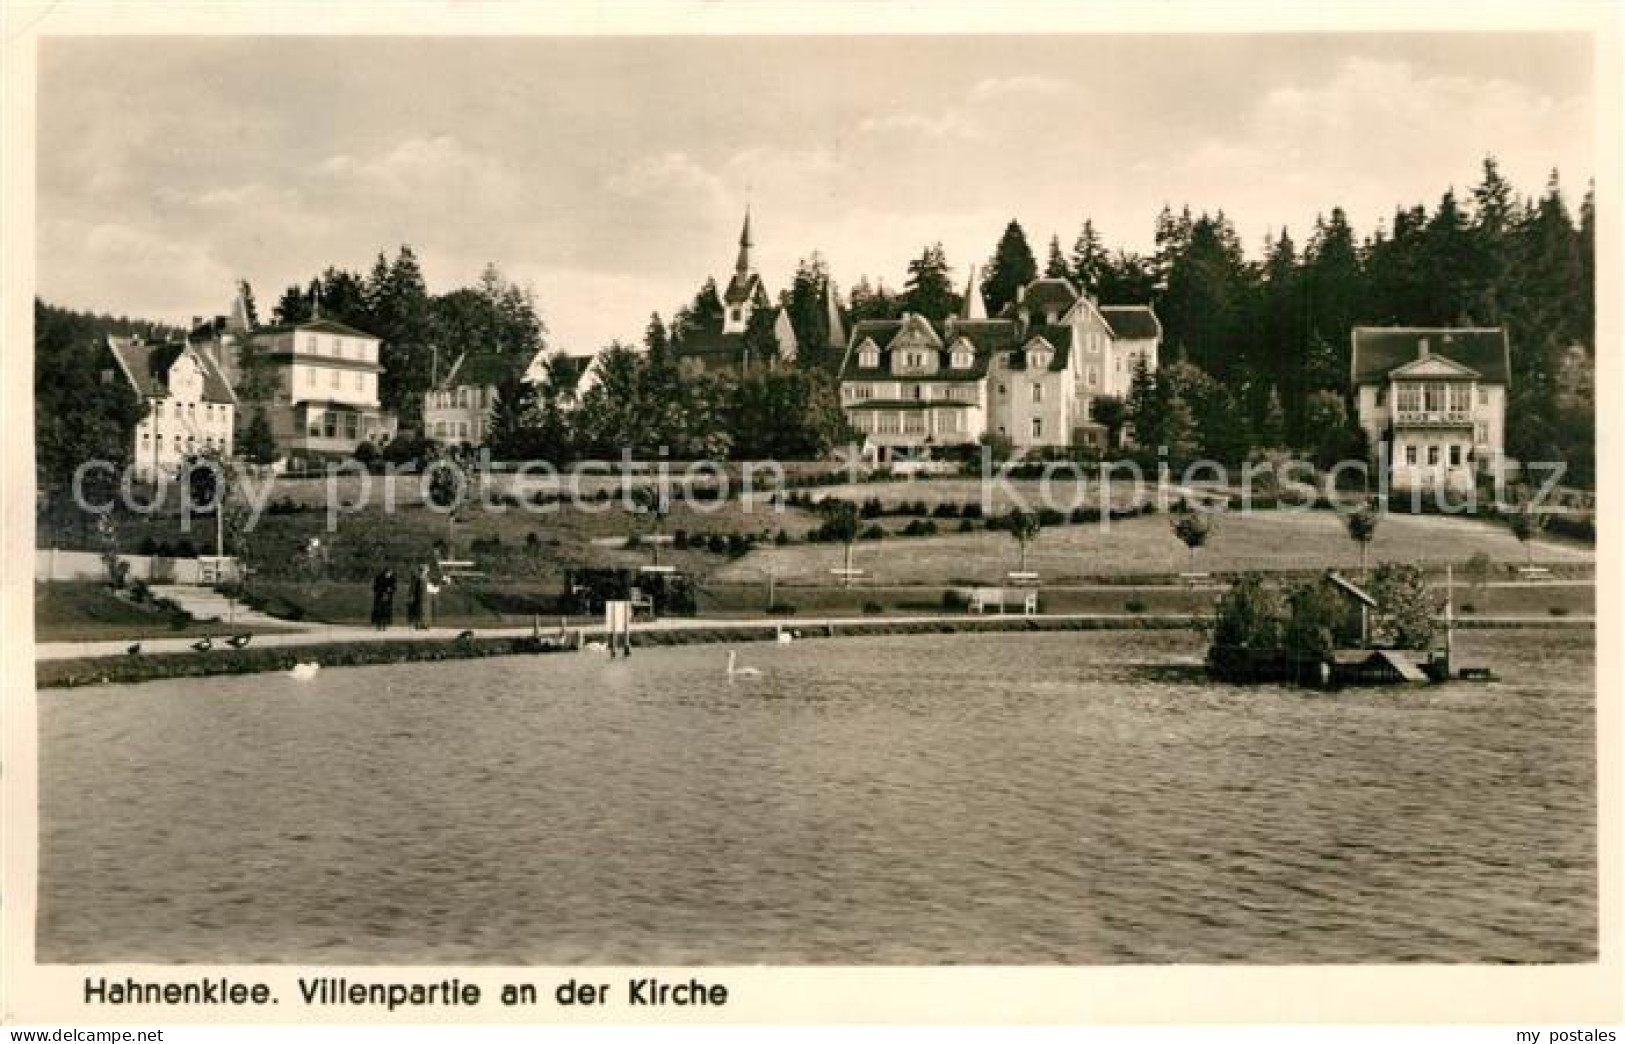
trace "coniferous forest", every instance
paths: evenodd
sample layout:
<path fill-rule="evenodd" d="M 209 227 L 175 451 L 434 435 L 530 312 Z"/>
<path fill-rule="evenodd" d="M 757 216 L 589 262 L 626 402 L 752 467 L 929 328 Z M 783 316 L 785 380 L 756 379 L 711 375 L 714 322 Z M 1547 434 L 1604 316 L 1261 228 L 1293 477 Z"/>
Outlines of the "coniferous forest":
<path fill-rule="evenodd" d="M 1139 374 L 1126 401 L 1097 400 L 1097 419 L 1111 428 L 1130 421 L 1143 441 L 1230 464 L 1263 449 L 1294 449 L 1327 464 L 1368 450 L 1349 416 L 1350 329 L 1355 325 L 1506 326 L 1510 333 L 1512 374 L 1506 452 L 1515 459 L 1566 462 L 1568 485 L 1594 483 L 1594 204 L 1590 190 L 1574 206 L 1555 172 L 1536 195 L 1522 195 L 1487 158 L 1479 182 L 1464 193 L 1446 189 L 1433 204 L 1401 205 L 1374 229 L 1359 230 L 1333 205 L 1303 234 L 1281 229 L 1249 255 L 1223 209 L 1164 208 L 1154 219 L 1154 247 L 1148 255 L 1109 247 L 1085 219 L 1068 247 L 1049 235 L 1041 263 L 1020 223 L 1010 220 L 987 258 L 975 258 L 989 315 L 1013 300 L 1017 288 L 1040 275 L 1063 276 L 1104 304 L 1153 304 L 1164 328 L 1160 371 Z M 518 376 L 544 343 L 546 326 L 531 295 L 490 266 L 475 285 L 432 295 L 409 246 L 390 259 L 381 253 L 368 274 L 333 267 L 280 295 L 268 320 L 287 323 L 319 313 L 383 338 L 381 401 L 413 428 L 425 391 L 461 349 L 478 347 L 513 359 L 490 447 L 499 456 L 568 460 L 630 447 L 636 452 L 666 446 L 674 455 L 814 457 L 847 438 L 834 380 L 841 352 L 830 344 L 825 288 L 836 275 L 816 251 L 803 259 L 778 297 L 800 346 L 795 366 L 744 375 L 690 374 L 677 364 L 685 338 L 721 330 L 722 304 L 712 279 L 666 320 L 651 314 L 640 346 L 567 346 L 571 355 L 600 354 L 598 386 L 567 410 L 572 370 L 556 366 L 540 388 L 522 387 Z M 36 308 L 36 402 L 42 486 L 50 486 L 88 452 L 118 460 L 141 409 L 134 401 L 113 403 L 94 424 L 83 419 L 82 402 L 119 395 L 99 385 L 93 356 L 102 335 L 151 325 L 69 312 L 40 303 Z M 897 290 L 864 274 L 844 287 L 843 323 L 915 312 L 940 320 L 960 308 L 963 273 L 932 243 L 908 266 Z M 775 350 L 770 321 L 746 329 L 753 359 L 770 358 Z M 199 287 L 200 301 L 220 290 Z"/>

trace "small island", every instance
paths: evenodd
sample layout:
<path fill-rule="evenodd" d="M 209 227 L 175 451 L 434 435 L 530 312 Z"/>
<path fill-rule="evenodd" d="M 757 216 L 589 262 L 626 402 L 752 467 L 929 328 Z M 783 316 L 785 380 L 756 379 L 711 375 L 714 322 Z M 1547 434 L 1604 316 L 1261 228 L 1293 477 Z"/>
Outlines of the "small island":
<path fill-rule="evenodd" d="M 1421 566 L 1389 562 L 1372 571 L 1369 584 L 1361 585 L 1334 571 L 1293 585 L 1272 582 L 1261 573 L 1245 573 L 1217 600 L 1207 661 L 1208 671 L 1218 679 L 1233 682 L 1290 682 L 1324 688 L 1353 684 L 1391 684 L 1441 682 L 1456 677 L 1468 680 L 1489 680 L 1489 671 L 1475 667 L 1453 668 L 1451 653 L 1452 616 L 1449 595 L 1433 590 Z"/>

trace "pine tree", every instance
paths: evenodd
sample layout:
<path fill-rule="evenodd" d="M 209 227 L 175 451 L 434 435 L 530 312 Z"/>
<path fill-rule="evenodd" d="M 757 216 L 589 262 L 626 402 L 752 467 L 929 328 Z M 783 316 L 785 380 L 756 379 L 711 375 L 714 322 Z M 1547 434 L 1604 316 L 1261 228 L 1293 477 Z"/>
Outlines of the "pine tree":
<path fill-rule="evenodd" d="M 1044 273 L 1045 278 L 1071 279 L 1070 267 L 1066 258 L 1062 252 L 1058 236 L 1052 236 L 1049 245 L 1048 257 Z"/>
<path fill-rule="evenodd" d="M 829 359 L 829 324 L 826 298 L 830 280 L 827 264 L 818 252 L 800 260 L 790 286 L 781 292 L 781 304 L 787 315 L 796 338 L 798 364 L 805 369 L 827 369 L 834 361 Z"/>
<path fill-rule="evenodd" d="M 1471 255 L 1460 260 L 1467 266 L 1473 286 L 1468 305 L 1479 322 L 1496 325 L 1503 321 L 1515 289 L 1513 284 L 1516 276 L 1512 234 L 1518 215 L 1511 185 L 1503 178 L 1493 157 L 1487 157 L 1483 164 L 1483 181 L 1473 190 L 1474 214 L 1470 229 Z"/>
<path fill-rule="evenodd" d="M 279 456 L 275 443 L 273 433 L 265 412 L 262 408 L 256 408 L 240 434 L 236 439 L 236 452 L 244 459 L 257 464 L 269 464 L 274 462 Z"/>
<path fill-rule="evenodd" d="M 925 248 L 921 256 L 910 263 L 902 301 L 903 308 L 932 320 L 940 321 L 955 313 L 960 306 L 961 298 L 953 289 L 949 268 L 941 243 L 936 243 Z"/>
<path fill-rule="evenodd" d="M 1163 410 L 1160 445 L 1167 447 L 1170 466 L 1176 469 L 1182 468 L 1194 459 L 1200 448 L 1198 427 L 1190 406 L 1178 391 L 1174 389 L 1166 398 Z"/>
<path fill-rule="evenodd" d="M 273 311 L 273 322 L 280 325 L 287 325 L 307 321 L 311 316 L 311 305 L 304 292 L 299 285 L 293 285 L 286 288 Z"/>
<path fill-rule="evenodd" d="M 658 312 L 652 312 L 644 334 L 644 346 L 650 370 L 661 371 L 667 369 L 671 362 L 670 355 L 670 343 L 665 325 Z"/>
<path fill-rule="evenodd" d="M 1033 281 L 1037 275 L 1037 264 L 1021 226 L 1012 219 L 1007 226 L 986 269 L 981 285 L 987 310 L 990 316 L 997 315 L 1010 303 L 1016 300 L 1019 290 Z"/>
<path fill-rule="evenodd" d="M 1145 356 L 1139 355 L 1136 359 L 1126 406 L 1127 419 L 1133 430 L 1134 442 L 1143 447 L 1154 447 L 1163 441 L 1161 406 L 1157 392 L 1157 384 Z"/>
<path fill-rule="evenodd" d="M 1075 286 L 1083 293 L 1093 293 L 1105 300 L 1102 287 L 1109 261 L 1108 255 L 1090 219 L 1085 219 L 1072 249 L 1069 274 Z M 1148 299 L 1147 295 L 1140 300 Z"/>

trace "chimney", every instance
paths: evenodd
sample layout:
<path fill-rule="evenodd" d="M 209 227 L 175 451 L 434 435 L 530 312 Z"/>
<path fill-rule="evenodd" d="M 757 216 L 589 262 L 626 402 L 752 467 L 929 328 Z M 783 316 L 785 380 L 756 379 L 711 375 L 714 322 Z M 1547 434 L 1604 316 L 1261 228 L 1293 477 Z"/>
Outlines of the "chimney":
<path fill-rule="evenodd" d="M 1430 346 L 1428 338 L 1424 337 L 1419 340 L 1419 359 L 1427 359 L 1430 355 Z"/>

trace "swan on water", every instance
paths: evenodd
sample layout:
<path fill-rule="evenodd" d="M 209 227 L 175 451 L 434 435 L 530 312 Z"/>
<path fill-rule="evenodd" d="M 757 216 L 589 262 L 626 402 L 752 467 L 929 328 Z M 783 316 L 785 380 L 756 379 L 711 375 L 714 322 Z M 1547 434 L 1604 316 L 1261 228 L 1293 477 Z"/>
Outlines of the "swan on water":
<path fill-rule="evenodd" d="M 291 677 L 297 680 L 303 681 L 312 680 L 320 669 L 320 663 L 313 662 L 298 662 L 288 672 Z"/>
<path fill-rule="evenodd" d="M 761 676 L 761 672 L 756 668 L 747 666 L 741 667 L 737 665 L 737 655 L 735 651 L 729 650 L 728 655 L 727 676 L 730 680 L 736 678 L 757 678 Z"/>

